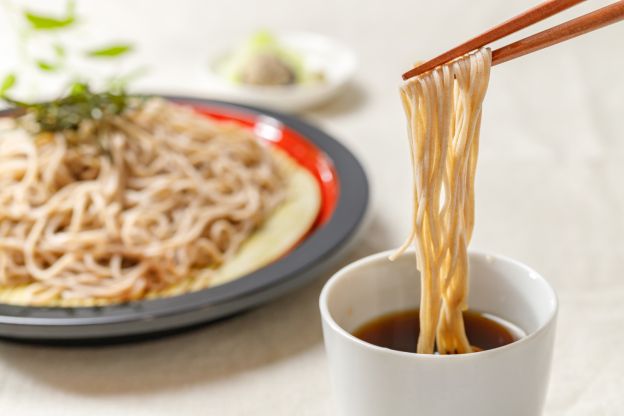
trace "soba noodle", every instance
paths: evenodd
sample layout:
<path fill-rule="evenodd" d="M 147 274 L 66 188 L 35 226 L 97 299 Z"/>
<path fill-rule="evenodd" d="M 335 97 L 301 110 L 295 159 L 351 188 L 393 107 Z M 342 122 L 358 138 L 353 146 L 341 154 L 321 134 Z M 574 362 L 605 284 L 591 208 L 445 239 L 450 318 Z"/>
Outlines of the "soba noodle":
<path fill-rule="evenodd" d="M 417 265 L 421 275 L 420 333 L 417 346 L 417 353 L 433 353 L 436 348 L 439 353 L 464 353 L 472 351 L 464 327 L 462 313 L 467 307 L 468 283 L 468 265 L 467 246 L 471 238 L 474 222 L 474 180 L 477 161 L 482 104 L 488 85 L 491 60 L 490 50 L 484 48 L 408 81 L 401 87 L 401 95 L 408 122 L 409 143 L 413 170 L 413 205 L 412 230 L 407 240 L 394 256 L 400 255 L 413 243 L 416 249 Z"/>
<path fill-rule="evenodd" d="M 157 99 L 150 99 L 139 109 L 113 117 L 100 126 L 85 120 L 77 132 L 43 133 L 34 137 L 11 121 L 12 129 L 0 131 L 0 286 L 16 286 L 28 284 L 29 303 L 45 303 L 51 299 L 100 298 L 118 301 L 140 298 L 149 291 L 163 288 L 195 274 L 198 282 L 209 278 L 213 268 L 227 261 L 241 244 L 282 200 L 284 178 L 268 151 L 245 129 L 237 125 L 211 121 L 190 109 Z"/>

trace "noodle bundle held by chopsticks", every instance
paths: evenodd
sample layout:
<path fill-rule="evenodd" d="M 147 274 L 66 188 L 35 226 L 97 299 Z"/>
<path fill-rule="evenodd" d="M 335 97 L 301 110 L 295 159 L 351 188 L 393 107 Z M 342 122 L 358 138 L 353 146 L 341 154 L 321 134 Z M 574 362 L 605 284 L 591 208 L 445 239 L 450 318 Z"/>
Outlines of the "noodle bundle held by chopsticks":
<path fill-rule="evenodd" d="M 467 246 L 471 238 L 474 222 L 474 182 L 478 151 L 482 104 L 488 86 L 491 61 L 490 50 L 484 48 L 405 82 L 400 91 L 408 123 L 410 151 L 413 171 L 413 207 L 412 230 L 407 240 L 393 257 L 400 255 L 413 243 L 416 249 L 417 265 L 421 277 L 420 332 L 416 352 L 431 354 L 436 350 L 442 354 L 471 352 L 471 347 L 466 336 L 462 313 L 467 308 L 468 286 L 468 263 Z"/>

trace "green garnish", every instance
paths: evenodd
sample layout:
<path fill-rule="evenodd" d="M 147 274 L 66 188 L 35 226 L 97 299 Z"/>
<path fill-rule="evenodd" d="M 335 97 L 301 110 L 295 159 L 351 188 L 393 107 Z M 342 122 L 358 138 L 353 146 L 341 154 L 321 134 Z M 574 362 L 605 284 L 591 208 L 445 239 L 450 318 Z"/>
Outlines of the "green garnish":
<path fill-rule="evenodd" d="M 60 18 L 53 17 L 32 12 L 33 11 L 24 11 L 24 16 L 33 30 L 56 30 L 66 28 L 72 25 L 76 22 L 75 11 L 75 1 L 68 1 L 66 13 L 64 17 Z"/>
<path fill-rule="evenodd" d="M 57 43 L 53 45 L 53 47 L 55 55 L 58 59 L 62 59 L 65 58 L 66 54 L 65 48 L 62 44 L 58 43 Z"/>
<path fill-rule="evenodd" d="M 11 73 L 7 75 L 6 75 L 3 80 L 1 85 L 0 86 L 0 98 L 3 98 L 8 91 L 15 85 L 17 78 L 15 74 Z"/>
<path fill-rule="evenodd" d="M 115 91 L 93 92 L 87 84 L 78 82 L 73 84 L 66 96 L 49 102 L 29 103 L 12 99 L 5 95 L 1 97 L 7 102 L 22 109 L 33 116 L 39 132 L 55 132 L 69 130 L 77 130 L 82 122 L 86 120 L 91 120 L 97 123 L 122 113 L 130 106 L 130 98 L 123 90 Z"/>
<path fill-rule="evenodd" d="M 88 57 L 99 58 L 109 58 L 118 57 L 132 51 L 132 45 L 128 44 L 117 44 L 91 50 L 86 53 Z"/>
<path fill-rule="evenodd" d="M 57 65 L 47 61 L 41 60 L 37 60 L 36 63 L 37 67 L 41 70 L 48 72 L 52 72 L 57 71 L 58 67 Z"/>

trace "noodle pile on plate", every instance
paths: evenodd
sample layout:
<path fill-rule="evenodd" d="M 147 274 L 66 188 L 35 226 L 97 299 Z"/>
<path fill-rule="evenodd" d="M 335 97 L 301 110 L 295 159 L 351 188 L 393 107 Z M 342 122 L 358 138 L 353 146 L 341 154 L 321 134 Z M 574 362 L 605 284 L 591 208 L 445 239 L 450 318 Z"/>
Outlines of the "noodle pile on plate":
<path fill-rule="evenodd" d="M 401 89 L 401 95 L 408 122 L 409 143 L 413 170 L 413 208 L 412 230 L 407 240 L 393 257 L 400 255 L 413 243 L 416 249 L 417 265 L 421 278 L 420 331 L 416 352 L 430 354 L 437 350 L 440 354 L 472 352 L 471 347 L 466 336 L 462 314 L 467 308 L 468 282 L 468 263 L 467 246 L 471 238 L 474 222 L 474 181 L 477 161 L 482 104 L 488 85 L 491 61 L 491 50 L 484 48 L 405 82 Z"/>
<path fill-rule="evenodd" d="M 198 114 L 194 110 L 153 97 L 139 107 L 96 124 L 85 119 L 76 131 L 48 132 L 34 135 L 18 125 L 29 120 L 6 119 L 0 132 L 0 287 L 23 287 L 20 303 L 49 304 L 59 300 L 92 299 L 119 302 L 142 298 L 193 276 L 191 290 L 208 286 L 214 270 L 233 257 L 241 245 L 270 215 L 284 199 L 287 179 L 276 158 L 247 129 L 232 123 L 216 122 Z"/>

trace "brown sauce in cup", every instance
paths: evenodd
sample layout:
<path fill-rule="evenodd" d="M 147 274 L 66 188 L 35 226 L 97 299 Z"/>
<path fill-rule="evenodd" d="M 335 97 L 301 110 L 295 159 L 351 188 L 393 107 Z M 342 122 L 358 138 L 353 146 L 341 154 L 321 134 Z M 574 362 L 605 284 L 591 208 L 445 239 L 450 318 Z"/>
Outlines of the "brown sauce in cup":
<path fill-rule="evenodd" d="M 399 351 L 410 352 L 415 352 L 420 328 L 419 321 L 419 309 L 410 309 L 381 316 L 370 321 L 361 326 L 353 332 L 354 336 L 371 344 Z M 503 320 L 493 319 L 482 313 L 476 311 L 468 310 L 463 313 L 465 327 L 467 336 L 475 352 L 497 348 L 511 343 L 519 339 L 519 335 L 509 327 L 503 324 Z"/>

